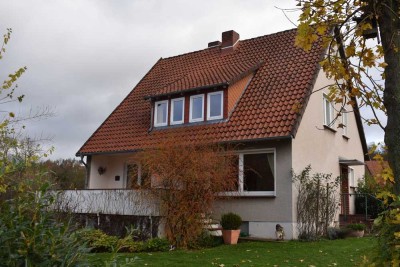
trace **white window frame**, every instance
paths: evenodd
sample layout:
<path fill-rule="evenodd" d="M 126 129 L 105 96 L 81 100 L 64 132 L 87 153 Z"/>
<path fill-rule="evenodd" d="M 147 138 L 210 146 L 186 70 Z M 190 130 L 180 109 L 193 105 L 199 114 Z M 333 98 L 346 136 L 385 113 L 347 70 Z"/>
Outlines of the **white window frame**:
<path fill-rule="evenodd" d="M 199 95 L 194 95 L 190 96 L 190 100 L 189 117 L 189 122 L 197 122 L 204 121 L 204 94 L 197 94 Z M 192 117 L 193 105 L 193 99 L 199 97 L 203 98 L 202 99 L 202 117 L 197 119 L 193 119 Z"/>
<path fill-rule="evenodd" d="M 350 167 L 348 167 L 348 177 L 349 187 L 356 187 L 355 180 L 355 176 L 354 169 Z"/>
<path fill-rule="evenodd" d="M 207 120 L 213 120 L 222 119 L 223 117 L 223 98 L 224 96 L 223 91 L 217 91 L 219 92 L 215 92 L 209 93 L 207 95 Z M 210 100 L 212 95 L 221 95 L 221 105 L 220 114 L 222 115 L 216 116 L 211 116 L 211 109 Z"/>
<path fill-rule="evenodd" d="M 276 148 L 267 148 L 266 149 L 262 149 L 242 150 L 237 152 L 239 157 L 238 168 L 238 191 L 223 192 L 219 195 L 231 196 L 256 197 L 254 196 L 261 197 L 275 197 L 277 192 L 276 175 L 277 170 L 276 159 Z M 272 154 L 273 152 L 274 158 L 274 191 L 244 191 L 244 155 L 251 154 L 268 154 L 266 153 Z"/>
<path fill-rule="evenodd" d="M 184 123 L 185 107 L 185 98 L 183 97 L 181 98 L 179 98 L 171 99 L 171 105 L 170 120 L 170 124 L 173 125 L 182 124 Z M 182 116 L 182 120 L 178 121 L 174 121 L 174 103 L 179 101 L 183 101 Z"/>
<path fill-rule="evenodd" d="M 328 98 L 324 93 L 323 98 L 323 117 L 324 125 L 328 126 L 328 127 L 332 128 L 334 119 L 334 109 L 333 104 L 331 101 L 330 102 Z M 329 112 L 329 116 L 330 120 L 328 123 L 326 120 L 328 114 L 327 113 L 327 112 Z M 329 107 L 327 111 L 326 107 L 326 103 L 329 103 L 328 107 Z"/>
<path fill-rule="evenodd" d="M 168 119 L 169 101 L 167 100 L 162 100 L 164 101 L 159 101 L 155 102 L 154 107 L 154 125 L 155 127 L 166 126 L 168 125 Z M 157 104 L 163 104 L 161 103 L 166 103 L 166 113 L 167 111 L 166 117 L 166 121 L 161 123 L 157 123 L 158 115 L 158 109 Z"/>
<path fill-rule="evenodd" d="M 341 111 L 342 119 L 343 130 L 342 133 L 345 137 L 346 136 L 348 135 L 348 114 L 346 109 L 344 108 L 342 108 L 342 113 Z"/>

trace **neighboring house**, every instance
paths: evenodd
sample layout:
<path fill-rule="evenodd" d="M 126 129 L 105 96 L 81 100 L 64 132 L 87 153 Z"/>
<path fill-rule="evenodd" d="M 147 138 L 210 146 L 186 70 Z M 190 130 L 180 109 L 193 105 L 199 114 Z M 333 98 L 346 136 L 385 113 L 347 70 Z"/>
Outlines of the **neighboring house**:
<path fill-rule="evenodd" d="M 240 144 L 237 152 L 239 156 L 238 197 L 217 202 L 213 215 L 218 218 L 221 213 L 231 211 L 240 214 L 244 221 L 243 230 L 252 236 L 275 238 L 275 226 L 278 222 L 285 228 L 286 238 L 296 238 L 296 188 L 292 182 L 291 171 L 300 172 L 310 163 L 314 172 L 332 173 L 334 177 L 342 176 L 341 192 L 353 192 L 356 180 L 364 176 L 364 161 L 367 152 L 364 134 L 358 110 L 346 105 L 343 109 L 341 116 L 337 117 L 340 106 L 330 103 L 327 97 L 328 89 L 323 87 L 330 83 L 320 69 L 319 62 L 325 52 L 316 44 L 308 53 L 294 46 L 296 29 L 239 41 L 239 34 L 234 31 L 222 32 L 222 42 L 217 41 L 209 43 L 206 49 L 159 60 L 78 151 L 76 155 L 87 158 L 88 177 L 87 189 L 115 189 L 134 188 L 143 182 L 140 168 L 130 159 L 135 152 L 145 148 L 156 147 L 163 138 L 173 133 L 176 138 L 185 143 L 207 142 Z M 342 209 L 352 209 L 348 198 L 342 198 Z M 250 166 L 253 172 L 244 171 Z M 154 210 L 151 215 L 157 215 Z"/>

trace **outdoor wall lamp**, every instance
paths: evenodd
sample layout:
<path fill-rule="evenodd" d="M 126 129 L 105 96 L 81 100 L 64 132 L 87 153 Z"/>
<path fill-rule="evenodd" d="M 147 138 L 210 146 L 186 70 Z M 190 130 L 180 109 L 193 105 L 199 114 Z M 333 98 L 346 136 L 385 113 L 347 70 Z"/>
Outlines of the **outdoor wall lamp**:
<path fill-rule="evenodd" d="M 106 168 L 101 166 L 98 168 L 98 172 L 100 176 L 101 175 L 105 173 L 106 172 Z"/>

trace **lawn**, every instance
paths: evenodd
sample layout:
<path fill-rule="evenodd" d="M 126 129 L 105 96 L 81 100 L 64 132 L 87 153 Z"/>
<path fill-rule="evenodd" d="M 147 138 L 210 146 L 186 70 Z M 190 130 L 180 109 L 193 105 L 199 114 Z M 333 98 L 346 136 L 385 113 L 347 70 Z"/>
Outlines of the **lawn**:
<path fill-rule="evenodd" d="M 115 265 L 112 264 L 112 255 L 104 253 L 94 254 L 88 254 L 89 266 L 214 266 L 229 267 L 272 266 L 295 266 L 299 267 L 304 266 L 308 267 L 325 266 L 358 266 L 364 255 L 371 255 L 373 248 L 376 243 L 375 239 L 371 238 L 349 238 L 344 240 L 309 242 L 290 241 L 286 242 L 248 242 L 240 243 L 235 246 L 222 245 L 214 248 L 187 251 L 185 250 L 180 250 L 168 252 L 144 253 L 129 254 L 125 253 L 117 254 L 116 258 L 119 264 Z"/>

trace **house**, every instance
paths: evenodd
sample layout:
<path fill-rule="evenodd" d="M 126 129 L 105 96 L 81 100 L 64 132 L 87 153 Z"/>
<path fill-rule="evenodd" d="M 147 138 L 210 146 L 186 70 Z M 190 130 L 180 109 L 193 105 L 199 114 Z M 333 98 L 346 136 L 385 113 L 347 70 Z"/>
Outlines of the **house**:
<path fill-rule="evenodd" d="M 325 51 L 316 43 L 308 53 L 293 45 L 297 29 L 293 29 L 242 41 L 235 31 L 222 32 L 222 41 L 210 42 L 205 49 L 159 60 L 84 144 L 75 155 L 86 159 L 88 173 L 87 188 L 93 193 L 97 190 L 114 189 L 125 197 L 127 193 L 122 190 L 142 183 L 140 167 L 131 162 L 132 155 L 142 149 L 156 146 L 167 135 L 172 133 L 183 142 L 191 143 L 204 142 L 240 144 L 238 168 L 238 198 L 218 201 L 213 215 L 218 218 L 221 213 L 231 211 L 240 214 L 244 221 L 242 230 L 252 236 L 275 238 L 275 227 L 278 223 L 284 227 L 287 238 L 296 238 L 296 188 L 292 182 L 291 171 L 299 172 L 311 163 L 313 172 L 332 173 L 333 177 L 342 176 L 341 192 L 353 192 L 356 180 L 364 176 L 364 161 L 367 151 L 364 134 L 358 109 L 347 105 L 342 107 L 329 101 L 327 85 L 331 83 L 320 69 L 319 63 Z M 342 199 L 342 210 L 351 213 L 353 208 L 348 195 Z M 156 207 L 151 212 L 141 209 L 138 215 L 157 216 Z M 251 167 L 258 175 L 242 173 L 247 166 Z M 135 211 L 125 209 L 114 213 L 135 215 Z M 89 212 L 111 213 L 98 207 Z"/>

